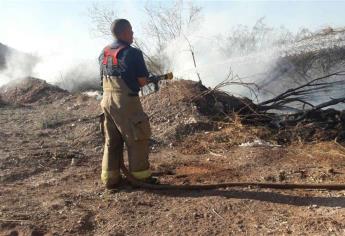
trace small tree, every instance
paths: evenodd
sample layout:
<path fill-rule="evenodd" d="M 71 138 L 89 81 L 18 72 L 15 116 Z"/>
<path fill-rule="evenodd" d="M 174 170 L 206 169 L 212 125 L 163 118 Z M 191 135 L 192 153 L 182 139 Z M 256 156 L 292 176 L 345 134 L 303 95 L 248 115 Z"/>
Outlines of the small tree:
<path fill-rule="evenodd" d="M 196 66 L 193 48 L 188 38 L 188 34 L 195 26 L 201 18 L 201 7 L 197 6 L 191 2 L 186 3 L 182 0 L 177 0 L 170 4 L 152 4 L 148 3 L 145 7 L 145 11 L 148 18 L 147 26 L 145 30 L 146 35 L 155 42 L 155 46 L 150 53 L 153 57 L 150 65 L 154 71 L 158 68 L 158 72 L 167 71 L 169 63 L 168 57 L 165 52 L 168 45 L 169 41 L 181 38 L 185 39 L 188 44 L 195 67 Z"/>
<path fill-rule="evenodd" d="M 118 15 L 111 7 L 94 3 L 88 10 L 88 15 L 91 21 L 91 31 L 96 37 L 111 38 L 112 36 L 110 31 L 110 27 L 112 23 L 118 16 Z"/>

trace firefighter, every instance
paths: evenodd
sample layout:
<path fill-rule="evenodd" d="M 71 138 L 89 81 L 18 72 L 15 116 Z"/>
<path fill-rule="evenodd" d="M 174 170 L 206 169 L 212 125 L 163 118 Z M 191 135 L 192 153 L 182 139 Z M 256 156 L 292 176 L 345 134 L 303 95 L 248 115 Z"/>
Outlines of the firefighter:
<path fill-rule="evenodd" d="M 137 179 L 150 183 L 157 183 L 157 179 L 152 177 L 151 175 L 148 157 L 149 153 L 149 139 L 151 135 L 151 130 L 148 116 L 143 110 L 138 94 L 141 87 L 147 84 L 149 74 L 141 51 L 130 46 L 133 42 L 133 33 L 131 25 L 129 21 L 125 19 L 116 19 L 111 26 L 111 32 L 114 38 L 114 42 L 104 48 L 99 58 L 100 67 L 103 91 L 103 98 L 101 102 L 101 107 L 104 114 L 104 124 L 103 122 L 105 140 L 102 167 L 101 179 L 106 188 L 112 188 L 118 185 L 121 178 L 120 173 L 120 161 L 123 157 L 123 148 L 125 143 L 127 149 L 130 173 Z"/>

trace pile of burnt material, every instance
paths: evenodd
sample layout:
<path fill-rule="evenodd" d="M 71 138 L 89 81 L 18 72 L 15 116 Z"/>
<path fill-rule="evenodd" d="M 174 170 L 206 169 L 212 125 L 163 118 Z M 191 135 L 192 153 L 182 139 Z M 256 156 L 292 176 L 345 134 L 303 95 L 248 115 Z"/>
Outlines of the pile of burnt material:
<path fill-rule="evenodd" d="M 271 130 L 275 137 L 271 137 L 281 143 L 290 142 L 296 140 L 303 140 L 307 141 L 320 140 L 329 140 L 336 139 L 340 141 L 345 139 L 345 112 L 332 109 L 327 109 L 327 106 L 341 102 L 343 100 L 332 100 L 315 106 L 311 109 L 303 110 L 292 114 L 278 111 L 290 104 L 289 102 L 298 99 L 293 96 L 296 94 L 296 89 L 291 89 L 261 104 L 255 104 L 249 99 L 236 97 L 220 90 L 207 88 L 197 81 L 179 80 L 163 82 L 159 91 L 141 98 L 145 111 L 149 114 L 155 140 L 162 143 L 169 143 L 175 140 L 181 140 L 191 134 L 218 131 L 221 123 L 226 123 L 230 124 L 235 119 L 239 118 L 244 125 L 265 127 Z M 302 90 L 298 89 L 297 94 Z"/>
<path fill-rule="evenodd" d="M 230 115 L 234 113 L 247 114 L 256 109 L 255 104 L 249 99 L 232 96 L 224 92 L 210 89 L 198 82 L 186 80 L 173 80 L 162 83 L 158 92 L 142 97 L 142 101 L 144 109 L 149 115 L 155 139 L 161 142 L 166 143 L 174 139 L 197 132 L 213 131 L 218 129 L 217 121 L 226 119 L 230 119 Z"/>
<path fill-rule="evenodd" d="M 0 94 L 3 100 L 3 102 L 11 104 L 27 104 L 38 103 L 42 104 L 51 103 L 69 94 L 67 91 L 60 88 L 56 86 L 49 84 L 46 81 L 36 78 L 29 77 L 6 85 L 0 88 Z"/>
<path fill-rule="evenodd" d="M 297 140 L 309 142 L 320 141 L 335 140 L 339 142 L 345 142 L 345 110 L 341 111 L 332 108 L 325 109 L 313 110 L 303 113 L 305 114 L 298 113 L 286 116 L 284 120 L 280 123 L 283 124 L 279 129 L 281 134 L 279 138 L 282 140 L 291 141 Z"/>

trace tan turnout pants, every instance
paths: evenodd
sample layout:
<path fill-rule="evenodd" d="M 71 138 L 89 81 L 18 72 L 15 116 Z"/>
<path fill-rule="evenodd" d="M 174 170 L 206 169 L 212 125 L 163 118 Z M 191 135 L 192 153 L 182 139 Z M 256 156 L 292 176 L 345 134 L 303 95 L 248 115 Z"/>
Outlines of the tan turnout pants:
<path fill-rule="evenodd" d="M 104 121 L 104 133 L 105 137 L 104 152 L 102 163 L 102 170 L 101 179 L 104 185 L 110 186 L 118 183 L 120 179 L 120 171 L 119 166 L 120 160 L 123 156 L 123 147 L 125 142 L 128 152 L 129 170 L 137 179 L 145 179 L 151 176 L 149 169 L 149 163 L 148 159 L 149 149 L 149 139 L 151 135 L 151 131 L 148 116 L 143 110 L 140 100 L 138 96 L 133 96 L 133 93 L 121 78 L 104 76 L 103 81 L 103 87 L 104 91 L 103 98 L 101 102 L 101 106 L 105 116 Z"/>

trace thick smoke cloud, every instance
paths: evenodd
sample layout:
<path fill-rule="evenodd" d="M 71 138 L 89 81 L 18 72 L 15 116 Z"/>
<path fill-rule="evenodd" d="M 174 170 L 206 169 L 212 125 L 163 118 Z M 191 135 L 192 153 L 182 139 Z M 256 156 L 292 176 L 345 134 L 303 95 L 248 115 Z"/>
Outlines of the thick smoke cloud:
<path fill-rule="evenodd" d="M 3 59 L 4 57 L 2 68 L 0 71 L 0 86 L 7 83 L 23 78 L 24 78 L 33 74 L 33 71 L 39 60 L 36 56 L 23 53 L 14 50 L 6 47 L 7 46 L 3 46 Z"/>
<path fill-rule="evenodd" d="M 79 89 L 90 89 L 99 86 L 99 76 L 97 58 L 103 46 L 107 43 L 106 40 L 95 38 L 90 35 L 88 18 L 81 11 L 85 11 L 85 6 L 75 13 L 79 16 L 71 16 L 71 12 L 66 13 L 55 21 L 50 21 L 45 18 L 45 13 L 42 9 L 48 8 L 48 10 L 54 6 L 59 7 L 66 5 L 57 2 L 46 5 L 38 10 L 38 15 L 33 15 L 31 19 L 25 8 L 31 8 L 26 6 L 18 6 L 18 9 L 23 11 L 16 21 L 11 22 L 11 27 L 6 25 L 4 32 L 9 32 L 5 35 L 1 35 L 2 43 L 14 48 L 21 52 L 34 54 L 37 60 L 20 56 L 13 56 L 6 54 L 7 68 L 0 72 L 0 86 L 11 81 L 15 82 L 26 76 L 30 76 L 45 80 L 50 83 L 57 84 L 66 89 L 73 91 Z"/>
<path fill-rule="evenodd" d="M 178 38 L 169 44 L 166 50 L 172 70 L 177 77 L 187 79 L 198 80 L 197 72 L 199 74 L 203 83 L 208 86 L 213 87 L 228 78 L 231 79 L 235 75 L 244 82 L 257 84 L 260 88 L 259 97 L 254 96 L 248 89 L 242 86 L 234 85 L 223 88 L 233 94 L 252 98 L 261 101 L 278 94 L 289 88 L 295 87 L 309 79 L 316 78 L 343 69 L 345 60 L 344 52 L 345 44 L 345 32 L 334 32 L 329 28 L 312 33 L 305 29 L 293 33 L 282 27 L 278 28 L 268 27 L 263 21 L 259 21 L 251 27 L 243 26 L 237 26 L 222 34 L 214 35 L 205 35 L 205 32 L 211 32 L 206 21 L 199 29 L 188 36 L 198 66 L 194 68 L 190 46 L 184 37 Z M 334 88 L 325 92 L 316 93 L 310 98 L 316 103 L 324 101 L 333 97 L 338 97 L 343 95 L 340 88 Z M 333 79 L 342 79 L 338 77 Z"/>
<path fill-rule="evenodd" d="M 51 52 L 47 55 L 38 55 L 34 56 L 14 51 L 5 54 L 5 62 L 4 69 L 0 71 L 0 86 L 12 82 L 17 82 L 27 77 L 35 77 L 46 80 L 46 81 L 57 85 L 62 88 L 73 92 L 78 91 L 95 90 L 99 89 L 99 66 L 96 58 L 92 60 L 82 59 L 80 58 L 76 59 L 74 54 L 72 55 L 66 51 L 62 51 L 58 53 L 53 53 Z"/>
<path fill-rule="evenodd" d="M 256 39 L 261 47 L 251 48 L 246 47 L 252 42 L 248 42 L 248 38 L 244 36 L 234 39 L 227 38 L 223 35 L 204 35 L 204 32 L 210 32 L 207 28 L 207 24 L 203 24 L 200 30 L 188 36 L 196 61 L 197 66 L 195 69 L 189 44 L 183 36 L 170 43 L 166 50 L 167 55 L 169 55 L 171 65 L 171 69 L 177 77 L 186 79 L 197 80 L 197 73 L 199 73 L 202 81 L 205 85 L 213 87 L 228 78 L 231 71 L 232 75 L 237 75 L 244 82 L 257 82 L 262 77 L 267 75 L 276 64 L 279 57 L 280 47 L 273 45 L 274 39 L 278 40 L 281 35 L 275 35 L 276 31 L 266 36 L 268 39 Z M 236 86 L 227 88 L 229 91 L 237 95 L 248 96 L 248 91 L 242 87 Z M 253 31 L 251 36 L 258 36 Z"/>

